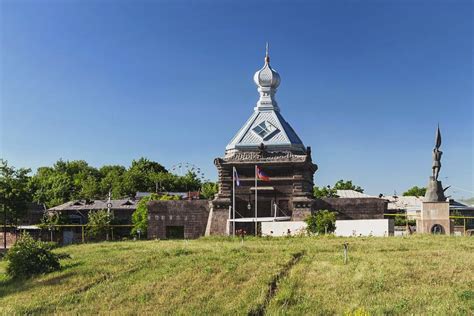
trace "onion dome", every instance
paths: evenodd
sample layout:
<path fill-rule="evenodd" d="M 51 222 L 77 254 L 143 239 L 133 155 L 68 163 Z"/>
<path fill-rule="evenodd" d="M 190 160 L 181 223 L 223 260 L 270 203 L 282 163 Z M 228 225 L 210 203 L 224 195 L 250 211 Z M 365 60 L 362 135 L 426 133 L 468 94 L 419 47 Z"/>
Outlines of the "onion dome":
<path fill-rule="evenodd" d="M 263 67 L 255 73 L 254 77 L 254 81 L 258 87 L 267 87 L 277 89 L 280 84 L 280 76 L 270 65 L 270 58 L 268 54 L 268 44 L 267 44 L 265 60 L 265 63 Z"/>
<path fill-rule="evenodd" d="M 255 73 L 254 77 L 254 81 L 258 88 L 258 91 L 260 95 L 260 99 L 257 103 L 257 109 L 262 110 L 274 110 L 279 111 L 277 103 L 274 96 L 281 81 L 280 76 L 270 65 L 269 47 L 267 42 L 266 47 L 265 63 L 263 67 Z"/>

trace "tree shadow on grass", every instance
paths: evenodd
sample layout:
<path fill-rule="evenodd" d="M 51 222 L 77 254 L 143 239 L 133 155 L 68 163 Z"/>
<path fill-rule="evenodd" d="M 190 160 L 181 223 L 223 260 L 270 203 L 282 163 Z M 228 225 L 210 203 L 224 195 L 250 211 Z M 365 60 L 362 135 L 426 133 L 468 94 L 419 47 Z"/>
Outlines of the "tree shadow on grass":
<path fill-rule="evenodd" d="M 65 280 L 77 274 L 77 272 L 73 271 L 64 272 L 69 269 L 80 266 L 84 263 L 80 262 L 74 262 L 62 266 L 60 270 L 64 273 L 35 282 L 35 279 L 39 276 L 35 276 L 28 278 L 8 278 L 4 280 L 0 280 L 0 298 L 27 290 L 31 290 L 32 288 L 48 286 L 53 286 L 61 283 Z M 49 274 L 42 274 L 41 276 L 46 276 Z"/>

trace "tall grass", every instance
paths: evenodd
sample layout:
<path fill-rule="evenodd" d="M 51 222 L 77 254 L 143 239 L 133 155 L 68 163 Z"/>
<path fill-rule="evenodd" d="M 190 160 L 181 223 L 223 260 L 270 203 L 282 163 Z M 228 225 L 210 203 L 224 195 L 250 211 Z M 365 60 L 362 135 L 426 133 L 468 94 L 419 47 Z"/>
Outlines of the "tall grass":
<path fill-rule="evenodd" d="M 190 241 L 152 241 L 105 243 L 68 246 L 55 251 L 70 253 L 72 259 L 62 260 L 64 268 L 60 271 L 22 281 L 12 281 L 4 273 L 6 262 L 0 263 L 0 314 L 95 313 L 113 312 L 123 314 L 153 313 L 159 314 L 245 314 L 263 307 L 268 314 L 339 314 L 352 313 L 395 314 L 474 314 L 474 238 L 433 236 L 406 238 L 300 238 L 248 239 L 243 242 L 226 238 L 206 238 Z M 349 262 L 344 266 L 342 252 L 343 241 L 349 241 Z M 279 280 L 269 297 L 269 286 L 282 271 L 290 268 Z M 294 255 L 301 252 L 305 254 L 295 264 L 289 267 Z"/>

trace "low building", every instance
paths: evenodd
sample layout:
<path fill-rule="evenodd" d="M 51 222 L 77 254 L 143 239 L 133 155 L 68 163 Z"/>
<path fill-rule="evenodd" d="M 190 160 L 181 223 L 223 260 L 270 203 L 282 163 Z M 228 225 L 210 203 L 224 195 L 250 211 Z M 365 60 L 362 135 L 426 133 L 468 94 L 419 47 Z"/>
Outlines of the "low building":
<path fill-rule="evenodd" d="M 138 200 L 132 199 L 118 199 L 109 201 L 107 200 L 79 200 L 67 202 L 58 206 L 48 209 L 48 213 L 54 213 L 66 217 L 68 226 L 61 227 L 60 229 L 55 229 L 51 235 L 52 240 L 65 244 L 81 242 L 85 240 L 84 231 L 84 226 L 88 221 L 88 216 L 90 212 L 103 210 L 107 210 L 110 202 L 110 210 L 113 217 L 112 225 L 117 225 L 111 229 L 112 239 L 118 239 L 130 236 L 130 228 L 132 221 L 132 215 L 137 206 Z"/>

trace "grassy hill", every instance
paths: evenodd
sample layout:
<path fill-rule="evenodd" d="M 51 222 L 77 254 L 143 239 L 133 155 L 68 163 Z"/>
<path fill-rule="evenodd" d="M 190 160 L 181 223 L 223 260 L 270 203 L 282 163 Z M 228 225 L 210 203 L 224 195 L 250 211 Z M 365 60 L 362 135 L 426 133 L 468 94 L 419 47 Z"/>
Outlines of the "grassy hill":
<path fill-rule="evenodd" d="M 248 239 L 242 244 L 237 240 L 222 238 L 187 241 L 152 241 L 105 243 L 67 246 L 57 251 L 71 254 L 71 259 L 63 260 L 64 270 L 24 281 L 12 281 L 4 274 L 6 263 L 0 262 L 0 314 L 79 313 L 114 312 L 124 314 L 152 313 L 195 314 L 344 314 L 349 313 L 362 314 L 474 314 L 474 237 L 416 236 L 408 238 L 300 238 Z M 344 265 L 342 253 L 343 241 L 349 241 L 349 262 Z"/>

